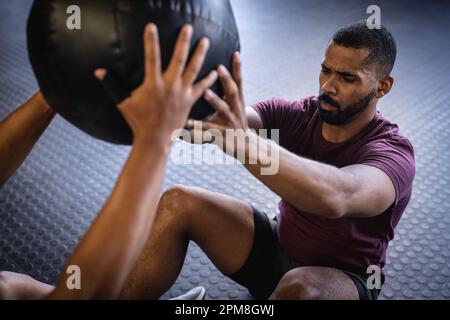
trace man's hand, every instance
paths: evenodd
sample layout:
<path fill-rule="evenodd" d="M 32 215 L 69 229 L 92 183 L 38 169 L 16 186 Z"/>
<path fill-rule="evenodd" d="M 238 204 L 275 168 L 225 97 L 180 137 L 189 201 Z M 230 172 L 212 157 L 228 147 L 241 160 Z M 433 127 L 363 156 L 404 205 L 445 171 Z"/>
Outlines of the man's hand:
<path fill-rule="evenodd" d="M 66 285 L 67 277 L 66 273 L 62 272 L 55 289 L 47 298 L 54 299 L 67 299 L 118 298 L 124 284 L 143 249 L 154 221 L 168 154 L 168 148 L 171 136 L 174 130 L 185 125 L 191 106 L 218 77 L 215 71 L 197 84 L 193 84 L 203 64 L 209 44 L 208 39 L 202 39 L 189 65 L 185 68 L 192 36 L 192 27 L 186 25 L 180 34 L 172 60 L 166 72 L 162 74 L 157 29 L 150 23 L 144 34 L 145 60 L 145 80 L 128 98 L 118 104 L 119 109 L 127 120 L 134 134 L 133 148 L 111 195 L 68 261 L 65 265 L 77 265 L 83 272 L 83 290 L 68 290 Z M 112 97 L 111 89 L 107 84 L 106 71 L 99 68 L 95 73 Z"/>
<path fill-rule="evenodd" d="M 145 77 L 143 83 L 127 98 L 117 106 L 122 113 L 133 131 L 134 137 L 133 143 L 144 142 L 169 141 L 173 131 L 184 126 L 189 113 L 193 105 L 202 95 L 217 79 L 217 72 L 213 71 L 206 77 L 195 85 L 194 82 L 203 65 L 209 46 L 209 40 L 203 37 L 189 63 L 186 67 L 193 32 L 192 27 L 188 25 L 184 26 L 180 34 L 168 69 L 163 73 L 161 69 L 161 57 L 157 27 L 153 24 L 149 24 L 146 28 L 144 34 L 145 62 Z M 99 69 L 94 73 L 101 81 L 107 73 L 104 69 Z"/>
<path fill-rule="evenodd" d="M 245 131 L 248 129 L 248 125 L 244 107 L 245 107 L 243 91 L 241 64 L 240 54 L 236 51 L 233 56 L 233 65 L 232 76 L 229 72 L 223 65 L 219 66 L 217 71 L 221 82 L 225 92 L 225 99 L 222 99 L 210 89 L 206 90 L 204 97 L 205 99 L 216 111 L 209 120 L 202 123 L 204 129 L 206 130 L 211 128 L 223 130 L 226 129 L 241 129 Z M 194 120 L 190 119 L 187 124 L 187 128 L 194 128 Z"/>

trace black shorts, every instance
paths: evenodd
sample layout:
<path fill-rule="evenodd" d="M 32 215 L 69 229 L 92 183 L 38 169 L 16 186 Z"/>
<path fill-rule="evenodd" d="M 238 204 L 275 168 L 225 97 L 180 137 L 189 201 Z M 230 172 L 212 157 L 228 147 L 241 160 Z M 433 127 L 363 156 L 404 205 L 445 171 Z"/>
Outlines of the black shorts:
<path fill-rule="evenodd" d="M 278 240 L 277 231 L 277 223 L 276 219 L 270 220 L 267 215 L 253 208 L 254 221 L 255 227 L 253 244 L 248 259 L 242 268 L 237 272 L 229 277 L 238 283 L 247 288 L 255 299 L 267 299 L 275 289 L 283 275 L 293 269 L 304 266 L 290 258 L 281 247 Z M 376 300 L 380 291 L 375 289 L 371 290 L 367 288 L 366 284 L 367 276 L 341 270 L 351 278 L 357 288 L 360 300 Z"/>

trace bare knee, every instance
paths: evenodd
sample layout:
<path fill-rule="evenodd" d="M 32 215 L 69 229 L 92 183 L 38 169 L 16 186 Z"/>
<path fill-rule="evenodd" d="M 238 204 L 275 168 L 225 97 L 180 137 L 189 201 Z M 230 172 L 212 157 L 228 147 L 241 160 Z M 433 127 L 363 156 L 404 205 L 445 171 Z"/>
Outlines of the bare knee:
<path fill-rule="evenodd" d="M 283 276 L 269 299 L 282 300 L 315 300 L 320 298 L 320 289 L 311 280 L 308 276 L 308 272 L 302 269 L 303 268 L 299 268 L 290 271 Z"/>
<path fill-rule="evenodd" d="M 173 224 L 179 224 L 186 225 L 192 220 L 193 216 L 201 207 L 201 201 L 195 193 L 192 187 L 181 185 L 174 185 L 164 192 L 159 202 L 157 214 L 157 219 L 161 224 L 161 222 Z"/>
<path fill-rule="evenodd" d="M 159 205 L 159 211 L 163 212 L 164 211 L 169 211 L 172 213 L 181 213 L 189 210 L 192 206 L 195 200 L 190 191 L 191 187 L 186 186 L 182 185 L 174 185 L 168 189 L 162 194 Z"/>

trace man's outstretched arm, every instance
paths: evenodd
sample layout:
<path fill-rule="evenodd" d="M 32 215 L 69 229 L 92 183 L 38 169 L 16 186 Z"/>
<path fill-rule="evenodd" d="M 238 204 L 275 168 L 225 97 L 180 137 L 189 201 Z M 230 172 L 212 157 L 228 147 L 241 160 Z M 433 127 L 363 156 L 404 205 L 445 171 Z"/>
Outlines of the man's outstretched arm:
<path fill-rule="evenodd" d="M 240 159 L 251 173 L 278 195 L 295 207 L 306 212 L 328 218 L 335 219 L 345 217 L 371 217 L 382 213 L 394 202 L 396 194 L 393 183 L 385 172 L 377 168 L 365 165 L 351 165 L 343 168 L 339 168 L 304 158 L 290 152 L 250 131 L 248 122 L 249 112 L 245 113 L 243 108 L 244 104 L 241 69 L 239 55 L 235 53 L 232 76 L 223 66 L 219 67 L 219 76 L 226 93 L 225 101 L 211 91 L 206 91 L 205 98 L 217 112 L 221 121 L 210 121 L 202 124 L 202 130 L 214 129 L 222 132 L 222 137 L 227 137 L 227 131 L 231 128 L 230 142 L 237 148 L 227 150 L 228 139 L 214 139 L 216 143 L 232 156 L 246 155 L 245 159 Z M 253 119 L 253 128 L 258 128 L 263 123 Z M 240 134 L 242 139 L 234 139 L 233 134 Z M 188 127 L 193 128 L 193 121 L 189 121 Z M 254 112 L 252 118 L 257 118 Z"/>
<path fill-rule="evenodd" d="M 43 97 L 42 93 L 37 93 L 0 123 L 0 187 L 4 185 L 26 158 L 39 138 L 48 126 L 55 114 L 54 112 L 46 102 Z"/>
<path fill-rule="evenodd" d="M 65 267 L 75 265 L 79 267 L 81 272 L 81 290 L 68 290 L 66 282 L 69 275 L 63 269 L 54 290 L 48 298 L 55 299 L 71 299 L 114 298 L 118 296 L 127 277 L 137 260 L 153 223 L 156 207 L 161 189 L 169 147 L 168 139 L 151 142 L 136 142 L 133 147 L 125 166 L 111 195 L 70 258 Z"/>
<path fill-rule="evenodd" d="M 208 39 L 202 39 L 187 67 L 185 68 L 192 36 L 192 28 L 184 27 L 180 35 L 171 64 L 164 74 L 161 71 L 160 51 L 156 26 L 151 25 L 146 28 L 144 39 L 146 68 L 144 83 L 134 91 L 131 96 L 117 106 L 133 131 L 133 145 L 131 153 L 115 187 L 110 197 L 68 261 L 65 266 L 76 265 L 81 269 L 81 289 L 68 290 L 66 269 L 62 270 L 55 289 L 47 298 L 54 299 L 109 299 L 118 297 L 127 278 L 135 264 L 147 240 L 154 220 L 172 135 L 175 130 L 183 127 L 193 104 L 217 79 L 217 73 L 213 72 L 196 84 L 193 84 L 204 62 L 209 44 Z M 96 75 L 106 87 L 106 70 L 97 70 Z"/>

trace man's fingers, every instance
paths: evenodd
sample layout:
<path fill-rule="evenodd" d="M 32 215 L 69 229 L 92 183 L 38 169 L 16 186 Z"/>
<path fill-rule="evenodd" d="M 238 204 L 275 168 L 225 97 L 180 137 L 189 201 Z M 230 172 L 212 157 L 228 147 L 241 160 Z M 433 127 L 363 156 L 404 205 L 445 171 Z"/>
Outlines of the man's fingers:
<path fill-rule="evenodd" d="M 213 70 L 204 78 L 196 84 L 193 87 L 192 96 L 193 94 L 193 99 L 196 101 L 203 93 L 217 81 L 218 77 L 218 73 L 214 70 Z"/>
<path fill-rule="evenodd" d="M 145 63 L 145 74 L 146 80 L 153 82 L 157 80 L 161 75 L 161 56 L 159 40 L 158 31 L 156 25 L 150 22 L 145 28 L 144 37 Z"/>
<path fill-rule="evenodd" d="M 221 64 L 218 68 L 218 70 L 219 78 L 221 82 L 225 92 L 226 98 L 226 100 L 230 106 L 231 110 L 234 111 L 235 109 L 240 107 L 240 101 L 238 88 L 236 84 L 232 78 L 228 70 L 222 65 Z"/>
<path fill-rule="evenodd" d="M 202 138 L 200 142 L 201 143 L 196 143 L 195 141 L 191 141 L 191 143 L 200 144 L 211 144 L 213 142 L 212 139 L 208 140 L 206 140 L 202 132 Z M 195 130 L 189 130 L 189 132 L 192 138 L 195 134 Z"/>
<path fill-rule="evenodd" d="M 192 137 L 199 134 L 193 129 L 189 129 L 191 130 L 188 130 L 190 135 L 190 139 L 189 141 L 184 139 L 184 136 L 182 140 L 189 143 L 196 144 L 210 144 L 214 142 L 213 137 L 212 135 L 210 138 L 211 139 L 205 139 L 204 132 L 206 131 L 202 131 L 201 135 L 202 133 L 201 141 L 194 141 L 196 140 Z"/>
<path fill-rule="evenodd" d="M 210 44 L 209 38 L 202 38 L 197 47 L 195 52 L 188 65 L 184 74 L 184 79 L 183 81 L 186 86 L 192 85 L 197 77 L 204 63 Z"/>
<path fill-rule="evenodd" d="M 110 97 L 114 102 L 115 104 L 119 104 L 128 97 L 130 96 L 130 93 L 120 81 L 118 77 L 112 74 L 112 72 L 109 72 L 105 69 L 102 68 L 94 70 L 94 76 L 98 79 L 105 91 Z"/>
<path fill-rule="evenodd" d="M 223 133 L 225 133 L 228 128 L 222 125 L 214 124 L 216 123 L 206 122 L 202 122 L 202 129 L 203 131 L 208 130 L 217 130 Z"/>
<path fill-rule="evenodd" d="M 232 61 L 233 67 L 233 77 L 235 82 L 238 87 L 240 100 L 243 102 L 244 101 L 243 88 L 243 82 L 242 73 L 241 60 L 240 53 L 236 51 L 233 55 L 233 63 Z"/>
<path fill-rule="evenodd" d="M 185 129 L 190 130 L 194 129 L 194 125 L 197 123 L 202 123 L 202 121 L 194 119 L 188 119 L 185 126 Z"/>
<path fill-rule="evenodd" d="M 209 89 L 205 91 L 204 97 L 205 99 L 211 106 L 216 112 L 227 117 L 228 120 L 232 120 L 232 114 L 230 108 L 230 106 L 216 94 L 211 90 Z"/>
<path fill-rule="evenodd" d="M 190 44 L 193 34 L 193 28 L 189 25 L 185 25 L 182 29 L 178 37 L 174 52 L 168 70 L 169 74 L 175 77 L 181 76 L 184 70 L 189 54 Z"/>
<path fill-rule="evenodd" d="M 225 126 L 210 122 L 201 121 L 192 119 L 189 119 L 186 124 L 186 129 L 192 131 L 198 128 L 199 128 L 203 131 L 210 130 L 214 129 L 222 132 L 225 133 L 228 128 Z"/>

